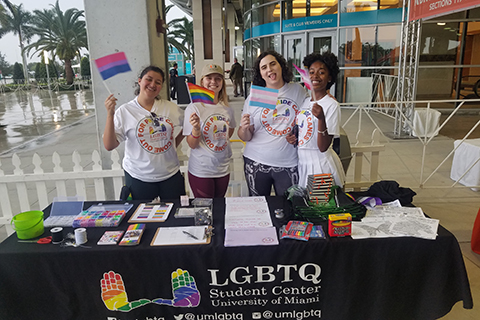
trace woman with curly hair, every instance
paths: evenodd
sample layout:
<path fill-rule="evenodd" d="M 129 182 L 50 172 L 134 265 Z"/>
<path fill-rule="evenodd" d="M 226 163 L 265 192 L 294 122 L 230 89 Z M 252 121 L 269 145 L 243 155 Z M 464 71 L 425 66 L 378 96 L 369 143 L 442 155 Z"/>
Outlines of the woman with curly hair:
<path fill-rule="evenodd" d="M 339 70 L 337 57 L 332 53 L 327 53 L 321 54 L 314 53 L 307 55 L 304 59 L 303 64 L 307 67 L 312 85 L 312 99 L 306 100 L 297 116 L 297 124 L 299 128 L 298 141 L 298 157 L 299 185 L 303 187 L 307 186 L 307 176 L 313 174 L 332 173 L 336 185 L 343 187 L 345 180 L 345 175 L 339 156 L 332 150 L 332 144 L 333 138 L 340 136 L 340 126 L 339 122 L 341 118 L 340 108 L 336 100 L 332 97 L 327 92 L 336 81 Z"/>
<path fill-rule="evenodd" d="M 266 51 L 257 58 L 254 67 L 254 74 L 253 85 L 279 90 L 275 109 L 256 107 L 250 105 L 250 96 L 246 99 L 243 111 L 238 136 L 247 143 L 244 152 L 244 168 L 246 180 L 250 196 L 267 196 L 271 194 L 272 184 L 276 195 L 284 195 L 286 190 L 292 185 L 298 183 L 297 153 L 293 145 L 286 140 L 294 125 L 296 116 L 303 102 L 308 96 L 302 86 L 297 83 L 290 83 L 293 77 L 293 73 L 288 67 L 284 58 L 275 51 Z"/>

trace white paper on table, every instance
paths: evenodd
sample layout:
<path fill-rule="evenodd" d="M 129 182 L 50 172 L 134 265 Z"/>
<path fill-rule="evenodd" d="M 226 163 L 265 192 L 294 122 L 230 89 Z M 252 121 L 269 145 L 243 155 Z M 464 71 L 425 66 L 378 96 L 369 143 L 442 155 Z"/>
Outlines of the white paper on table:
<path fill-rule="evenodd" d="M 377 206 L 374 208 L 368 208 L 365 217 L 372 218 L 380 218 L 401 217 L 410 217 L 425 218 L 425 215 L 420 207 L 387 207 Z"/>
<path fill-rule="evenodd" d="M 176 245 L 199 244 L 204 244 L 208 243 L 209 239 L 205 235 L 206 230 L 206 226 L 183 226 L 179 227 L 159 227 L 155 236 L 151 244 L 152 246 L 165 245 Z"/>
<path fill-rule="evenodd" d="M 273 226 L 267 202 L 265 201 L 265 197 L 247 197 L 243 198 L 226 198 L 225 228 L 264 228 Z"/>
<path fill-rule="evenodd" d="M 352 232 L 351 237 L 354 239 L 375 238 L 398 237 L 415 237 L 432 240 L 436 239 L 439 222 L 439 220 L 422 217 L 421 218 L 409 216 L 410 217 L 395 217 L 373 218 L 363 218 L 361 222 L 355 221 L 352 222 Z"/>
<path fill-rule="evenodd" d="M 270 217 L 260 216 L 244 215 L 246 216 L 233 216 L 225 215 L 225 229 L 230 228 L 261 228 L 272 227 L 273 225 Z"/>
<path fill-rule="evenodd" d="M 408 236 L 434 240 L 437 235 L 439 220 L 435 219 L 423 218 L 410 217 L 407 219 L 400 219 L 394 223 L 391 227 L 391 232 L 400 236 Z"/>
<path fill-rule="evenodd" d="M 224 243 L 225 247 L 247 246 L 270 245 L 279 245 L 277 232 L 275 227 L 269 227 L 267 228 L 227 228 L 225 231 L 225 241 Z"/>
<path fill-rule="evenodd" d="M 402 207 L 402 206 L 399 200 L 397 199 L 395 200 L 390 202 L 384 203 L 381 205 L 379 206 L 382 207 Z"/>
<path fill-rule="evenodd" d="M 254 197 L 229 197 L 225 198 L 225 201 L 226 205 L 232 204 L 235 203 L 267 203 L 266 198 L 263 196 L 258 196 Z"/>

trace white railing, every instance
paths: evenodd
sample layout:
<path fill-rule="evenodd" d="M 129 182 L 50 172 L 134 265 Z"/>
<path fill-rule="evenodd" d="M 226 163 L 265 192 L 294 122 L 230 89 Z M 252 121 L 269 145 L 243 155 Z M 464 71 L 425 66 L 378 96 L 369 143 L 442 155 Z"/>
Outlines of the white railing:
<path fill-rule="evenodd" d="M 69 172 L 63 169 L 68 164 L 62 163 L 60 155 L 55 151 L 51 158 L 51 163 L 42 160 L 38 154 L 34 154 L 31 163 L 23 163 L 17 154 L 13 154 L 11 163 L 13 167 L 13 173 L 5 174 L 0 161 L 0 193 L 2 197 L 0 207 L 1 211 L 0 220 L 0 225 L 6 225 L 7 233 L 11 233 L 10 222 L 14 214 L 31 210 L 43 210 L 52 202 L 53 198 L 77 195 L 88 201 L 97 200 L 102 201 L 107 199 L 107 188 L 105 184 L 105 178 L 112 178 L 114 194 L 119 196 L 123 183 L 124 172 L 120 164 L 120 157 L 116 150 L 111 152 L 112 167 L 108 170 L 102 169 L 101 158 L 99 152 L 95 150 L 91 156 L 91 169 L 87 169 L 83 166 L 80 154 L 75 151 L 72 155 L 73 166 Z M 33 164 L 33 170 L 27 172 L 21 167 L 31 167 Z M 51 167 L 53 163 L 52 171 L 47 172 L 44 167 Z"/>
<path fill-rule="evenodd" d="M 60 155 L 55 151 L 51 158 L 51 162 L 42 160 L 38 154 L 34 154 L 30 164 L 23 158 L 24 164 L 17 154 L 13 154 L 11 161 L 13 172 L 5 173 L 0 160 L 0 193 L 2 197 L 0 208 L 0 226 L 6 225 L 8 235 L 13 232 L 9 222 L 16 213 L 32 210 L 42 210 L 52 203 L 55 197 L 79 196 L 87 201 L 103 201 L 107 199 L 108 187 L 105 180 L 107 177 L 113 179 L 113 191 L 117 198 L 120 194 L 123 183 L 124 172 L 121 166 L 121 161 L 118 153 L 115 149 L 111 153 L 112 169 L 102 169 L 100 154 L 95 150 L 88 161 L 93 161 L 87 166 L 82 165 L 82 159 L 79 153 L 75 151 L 72 155 L 73 167 L 68 171 L 63 168 L 70 165 L 62 161 Z M 379 152 L 384 149 L 383 145 L 355 145 L 351 147 L 354 158 L 354 181 L 346 183 L 345 187 L 357 189 L 370 186 L 376 179 L 378 171 Z M 231 167 L 231 177 L 226 196 L 249 196 L 243 173 L 243 148 L 237 148 Z M 362 182 L 362 161 L 365 156 L 370 163 L 370 174 L 366 180 Z M 187 194 L 193 197 L 189 191 L 188 178 L 185 178 Z M 187 166 L 183 165 L 180 170 L 186 175 Z M 33 167 L 29 172 L 21 168 Z M 243 143 L 239 139 L 231 142 Z M 51 168 L 48 172 L 47 167 Z M 367 157 L 370 152 L 371 156 Z"/>

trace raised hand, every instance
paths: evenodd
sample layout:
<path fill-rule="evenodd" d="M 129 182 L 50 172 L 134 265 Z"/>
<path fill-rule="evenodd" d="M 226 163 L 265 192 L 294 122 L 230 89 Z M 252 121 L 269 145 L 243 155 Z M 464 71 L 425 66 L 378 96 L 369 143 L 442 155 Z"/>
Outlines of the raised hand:
<path fill-rule="evenodd" d="M 312 106 L 312 113 L 317 119 L 321 120 L 325 120 L 325 115 L 322 107 L 316 103 Z"/>
<path fill-rule="evenodd" d="M 241 126 L 242 127 L 246 130 L 250 125 L 250 115 L 248 114 L 244 114 L 241 119 L 240 127 Z"/>
<path fill-rule="evenodd" d="M 104 104 L 107 110 L 107 112 L 113 114 L 115 111 L 116 103 L 117 99 L 115 98 L 113 94 L 110 94 L 105 101 Z"/>
<path fill-rule="evenodd" d="M 188 271 L 183 271 L 182 269 L 178 269 L 174 272 L 172 272 L 171 278 L 173 297 L 173 299 L 164 299 L 160 298 L 152 300 L 152 303 L 163 305 L 168 305 L 178 307 L 195 307 L 199 305 L 200 301 L 200 294 L 196 286 L 194 278 L 190 276 Z"/>
<path fill-rule="evenodd" d="M 142 306 L 146 304 L 151 303 L 151 301 L 147 299 L 142 299 L 130 302 L 128 300 L 127 293 L 126 293 L 123 280 L 120 274 L 111 271 L 107 273 L 104 273 L 103 278 L 101 281 L 101 293 L 102 299 L 105 305 L 109 310 L 116 311 L 120 311 L 127 312 L 135 308 Z"/>
<path fill-rule="evenodd" d="M 201 128 L 200 127 L 200 119 L 196 113 L 192 113 L 190 116 L 189 121 L 193 128 L 196 132 L 199 132 Z"/>

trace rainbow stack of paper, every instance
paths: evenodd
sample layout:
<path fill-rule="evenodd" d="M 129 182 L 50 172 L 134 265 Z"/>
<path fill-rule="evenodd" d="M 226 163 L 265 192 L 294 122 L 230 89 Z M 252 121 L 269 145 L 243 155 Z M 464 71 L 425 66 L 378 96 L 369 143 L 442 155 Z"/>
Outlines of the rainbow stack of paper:
<path fill-rule="evenodd" d="M 310 201 L 315 203 L 328 202 L 331 190 L 333 183 L 333 178 L 331 173 L 326 174 L 313 174 L 308 176 L 307 181 L 307 194 Z"/>

